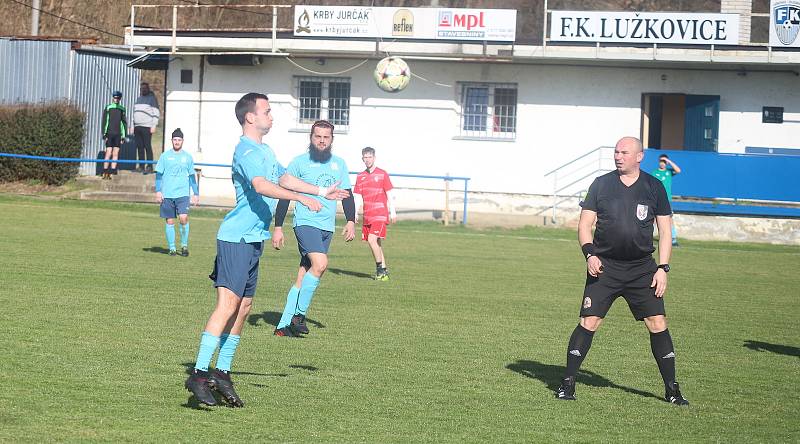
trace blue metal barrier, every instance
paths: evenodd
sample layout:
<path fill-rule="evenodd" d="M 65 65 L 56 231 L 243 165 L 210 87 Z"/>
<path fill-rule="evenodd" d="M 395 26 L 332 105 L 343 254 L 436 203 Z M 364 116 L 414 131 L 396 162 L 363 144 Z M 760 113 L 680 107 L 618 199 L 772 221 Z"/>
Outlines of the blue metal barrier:
<path fill-rule="evenodd" d="M 156 164 L 156 161 L 118 160 L 114 161 L 103 159 L 91 159 L 69 158 L 41 156 L 7 153 L 0 153 L 0 157 L 26 159 L 45 161 L 70 162 L 77 163 L 99 163 L 112 162 L 124 164 L 129 164 L 133 163 L 142 164 Z M 468 186 L 469 177 L 448 176 L 419 175 L 405 174 L 390 174 L 391 177 L 400 177 L 443 180 L 447 181 L 460 180 L 464 182 L 463 195 L 463 211 L 462 224 L 467 224 L 467 218 Z M 230 168 L 231 164 L 199 163 L 195 163 L 194 166 L 200 166 L 223 167 Z M 356 175 L 360 172 L 348 172 L 352 175 Z"/>
<path fill-rule="evenodd" d="M 700 152 L 692 151 L 647 149 L 641 167 L 644 171 L 651 172 L 658 167 L 658 158 L 660 154 L 667 154 L 669 158 L 679 165 L 682 172 L 673 179 L 672 192 L 674 196 L 705 199 L 732 199 L 734 203 L 738 200 L 755 200 L 794 203 L 800 203 L 800 175 L 800 156 L 721 153 Z M 787 216 L 786 207 L 751 206 L 741 205 L 735 209 L 733 205 L 716 204 L 706 206 L 688 205 L 686 211 L 734 214 Z M 687 202 L 675 202 L 676 209 L 680 211 L 682 205 Z M 792 217 L 796 217 L 796 211 L 788 211 Z"/>

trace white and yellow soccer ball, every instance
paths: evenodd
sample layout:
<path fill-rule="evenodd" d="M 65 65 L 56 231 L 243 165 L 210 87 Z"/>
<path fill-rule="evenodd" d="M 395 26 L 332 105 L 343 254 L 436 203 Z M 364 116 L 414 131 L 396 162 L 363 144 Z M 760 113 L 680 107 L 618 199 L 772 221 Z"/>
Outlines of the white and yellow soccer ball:
<path fill-rule="evenodd" d="M 389 56 L 379 61 L 374 71 L 374 78 L 379 88 L 387 92 L 398 92 L 407 87 L 411 79 L 411 73 L 410 69 L 405 61 L 398 57 Z"/>

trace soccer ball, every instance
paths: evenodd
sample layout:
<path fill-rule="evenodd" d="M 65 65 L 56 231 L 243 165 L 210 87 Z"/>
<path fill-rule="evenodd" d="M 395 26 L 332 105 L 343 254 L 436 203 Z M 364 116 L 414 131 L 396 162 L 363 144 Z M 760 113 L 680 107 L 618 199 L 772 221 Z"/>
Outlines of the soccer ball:
<path fill-rule="evenodd" d="M 398 57 L 387 57 L 379 61 L 374 72 L 374 78 L 379 88 L 387 92 L 399 92 L 409 85 L 411 77 L 411 72 L 406 62 Z"/>

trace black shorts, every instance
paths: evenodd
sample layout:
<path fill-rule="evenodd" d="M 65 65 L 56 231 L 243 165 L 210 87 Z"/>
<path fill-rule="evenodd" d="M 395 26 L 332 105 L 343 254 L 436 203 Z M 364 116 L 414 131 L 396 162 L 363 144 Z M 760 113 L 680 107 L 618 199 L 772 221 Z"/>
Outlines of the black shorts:
<path fill-rule="evenodd" d="M 122 139 L 121 134 L 107 134 L 106 137 L 106 142 L 105 146 L 108 148 L 114 148 L 114 147 L 118 148 L 120 147 L 121 139 Z"/>
<path fill-rule="evenodd" d="M 618 261 L 600 257 L 603 267 L 603 272 L 597 277 L 593 277 L 587 274 L 586 283 L 580 313 L 580 317 L 593 316 L 604 318 L 617 297 L 622 296 L 626 301 L 634 317 L 638 320 L 657 315 L 665 315 L 665 307 L 663 299 L 655 296 L 655 287 L 650 287 L 654 275 L 657 270 L 657 264 L 651 255 L 634 261 Z"/>

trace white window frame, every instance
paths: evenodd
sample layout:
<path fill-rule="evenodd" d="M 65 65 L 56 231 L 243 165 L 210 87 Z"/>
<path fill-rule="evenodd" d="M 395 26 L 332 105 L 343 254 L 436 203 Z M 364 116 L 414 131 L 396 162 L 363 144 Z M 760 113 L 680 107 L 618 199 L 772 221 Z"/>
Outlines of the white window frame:
<path fill-rule="evenodd" d="M 458 82 L 459 124 L 459 132 L 455 139 L 484 140 L 492 140 L 515 141 L 516 133 L 518 113 L 518 85 L 514 83 L 468 82 Z M 467 94 L 470 89 L 487 89 L 487 96 L 486 111 L 483 115 L 482 123 L 483 129 L 476 129 L 468 128 L 468 121 L 476 117 L 467 108 Z M 497 108 L 504 105 L 495 103 L 496 89 L 510 89 L 515 91 L 514 103 L 508 113 L 504 116 L 497 113 Z M 510 128 L 504 128 L 499 119 L 511 119 L 512 123 Z"/>
<path fill-rule="evenodd" d="M 347 77 L 296 76 L 294 76 L 294 91 L 296 102 L 295 130 L 309 130 L 316 120 L 328 120 L 334 124 L 336 133 L 348 131 L 350 124 L 350 116 L 352 100 L 352 85 L 351 78 Z M 321 85 L 319 101 L 319 117 L 314 119 L 302 117 L 301 94 L 301 86 L 303 82 L 319 82 Z M 331 83 L 347 83 L 350 88 L 350 92 L 347 98 L 347 105 L 344 111 L 346 114 L 346 122 L 336 121 L 331 120 L 331 114 L 330 110 L 331 100 L 329 92 Z"/>

